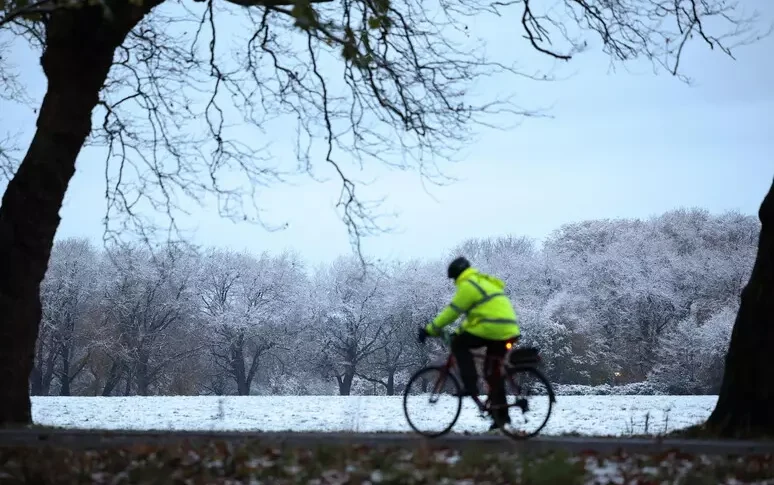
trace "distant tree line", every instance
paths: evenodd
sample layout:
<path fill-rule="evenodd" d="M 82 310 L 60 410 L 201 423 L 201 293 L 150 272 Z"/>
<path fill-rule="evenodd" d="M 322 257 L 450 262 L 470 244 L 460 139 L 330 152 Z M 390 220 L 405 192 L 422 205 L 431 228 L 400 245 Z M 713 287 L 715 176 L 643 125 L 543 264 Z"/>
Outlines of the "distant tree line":
<path fill-rule="evenodd" d="M 636 386 L 641 393 L 717 394 L 740 294 L 753 266 L 760 223 L 752 216 L 732 212 L 716 215 L 696 209 L 672 211 L 646 220 L 596 220 L 564 225 L 540 245 L 525 237 L 472 240 L 433 261 L 389 261 L 365 273 L 355 258 L 343 258 L 312 268 L 294 253 L 252 254 L 216 249 L 197 251 L 171 246 L 152 251 L 141 246 L 98 249 L 83 238 L 57 241 L 42 288 L 43 315 L 30 387 L 32 395 L 67 395 L 392 394 L 400 393 L 411 371 L 443 354 L 437 343 L 421 347 L 415 342 L 416 328 L 429 322 L 451 297 L 454 287 L 445 277 L 445 264 L 452 255 L 465 254 L 480 269 L 503 278 L 520 315 L 525 344 L 541 347 L 547 373 L 557 385 Z"/>

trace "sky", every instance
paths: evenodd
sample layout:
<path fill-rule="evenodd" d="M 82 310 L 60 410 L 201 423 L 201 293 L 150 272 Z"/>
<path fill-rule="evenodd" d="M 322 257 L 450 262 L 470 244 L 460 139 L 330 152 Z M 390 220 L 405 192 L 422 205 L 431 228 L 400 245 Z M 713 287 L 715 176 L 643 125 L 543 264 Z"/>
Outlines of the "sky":
<path fill-rule="evenodd" d="M 714 213 L 732 210 L 755 214 L 774 176 L 774 64 L 769 61 L 774 42 L 772 36 L 734 51 L 736 61 L 696 43 L 683 61 L 683 72 L 694 79 L 690 86 L 662 72 L 655 76 L 648 62 L 636 62 L 611 73 L 607 57 L 597 49 L 579 55 L 558 71 L 569 75 L 561 81 L 520 83 L 519 103 L 528 106 L 550 106 L 551 118 L 529 118 L 510 131 L 482 130 L 476 143 L 467 148 L 463 161 L 443 169 L 458 180 L 446 187 L 424 183 L 417 173 L 368 168 L 359 177 L 378 180 L 368 186 L 359 186 L 366 198 L 388 197 L 381 208 L 398 216 L 388 221 L 394 232 L 365 239 L 364 253 L 380 258 L 439 257 L 468 238 L 521 234 L 541 240 L 564 223 L 600 218 L 644 218 L 680 207 L 703 207 Z M 321 183 L 307 178 L 263 192 L 261 203 L 269 222 L 289 226 L 275 233 L 258 226 L 221 219 L 213 208 L 196 209 L 188 220 L 195 243 L 255 251 L 293 249 L 310 262 L 324 262 L 351 252 L 345 227 L 334 207 L 340 189 L 335 180 Z M 56 237 L 88 237 L 100 244 L 105 210 L 104 159 L 94 150 L 86 150 L 79 158 L 61 213 L 62 221 Z M 34 128 L 34 113 L 18 107 L 0 109 L 0 133 L 16 133 L 21 144 L 28 142 Z M 529 67 L 540 62 L 528 48 L 515 52 L 510 43 L 498 42 L 496 36 L 508 34 L 500 28 L 479 21 L 470 30 L 488 34 L 491 56 L 519 55 Z M 38 64 L 17 44 L 15 60 L 34 96 L 42 93 L 46 85 Z M 769 0 L 742 2 L 761 11 L 764 21 L 774 22 L 774 3 Z M 485 89 L 502 88 L 494 83 Z"/>

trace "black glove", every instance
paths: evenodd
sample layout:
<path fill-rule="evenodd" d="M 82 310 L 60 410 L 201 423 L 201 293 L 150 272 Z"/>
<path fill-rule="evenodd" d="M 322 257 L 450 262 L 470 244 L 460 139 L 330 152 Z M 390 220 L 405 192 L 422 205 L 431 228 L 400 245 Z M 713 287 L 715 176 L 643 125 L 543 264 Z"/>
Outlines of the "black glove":
<path fill-rule="evenodd" d="M 418 336 L 417 338 L 419 343 L 424 344 L 429 334 L 428 333 L 425 327 L 420 327 L 418 331 Z"/>

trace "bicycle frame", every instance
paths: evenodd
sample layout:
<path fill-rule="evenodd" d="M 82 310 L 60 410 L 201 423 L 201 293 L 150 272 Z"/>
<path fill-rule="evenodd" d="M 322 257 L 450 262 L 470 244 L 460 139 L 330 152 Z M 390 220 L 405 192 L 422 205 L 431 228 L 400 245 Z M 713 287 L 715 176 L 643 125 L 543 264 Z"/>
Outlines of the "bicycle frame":
<path fill-rule="evenodd" d="M 494 357 L 487 354 L 483 355 L 473 355 L 474 361 L 483 361 L 484 373 L 484 379 L 491 390 L 492 384 L 491 378 L 502 378 L 505 363 L 508 355 L 518 342 L 519 338 L 510 339 L 504 343 L 507 350 L 503 357 Z M 442 367 L 443 371 L 442 377 L 435 382 L 438 388 L 434 390 L 433 394 L 439 394 L 442 387 L 448 375 L 457 364 L 456 359 L 452 351 L 450 350 L 445 363 Z M 490 412 L 495 409 L 506 407 L 502 405 L 494 406 L 490 403 L 490 396 L 484 402 L 477 395 L 472 395 L 471 398 L 476 404 L 481 413 Z M 442 334 L 443 342 L 450 346 L 451 336 L 447 334 Z M 491 369 L 496 372 L 486 374 L 487 363 L 495 366 Z"/>

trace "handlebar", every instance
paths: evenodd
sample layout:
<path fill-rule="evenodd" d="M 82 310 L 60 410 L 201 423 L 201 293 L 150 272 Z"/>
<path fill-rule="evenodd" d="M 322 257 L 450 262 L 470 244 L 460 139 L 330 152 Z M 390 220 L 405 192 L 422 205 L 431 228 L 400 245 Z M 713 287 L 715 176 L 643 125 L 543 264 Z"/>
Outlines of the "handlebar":
<path fill-rule="evenodd" d="M 451 342 L 453 338 L 453 334 L 445 329 L 441 329 L 438 335 L 436 336 L 429 336 L 432 338 L 436 338 L 442 341 L 444 345 L 449 346 L 451 345 Z"/>

